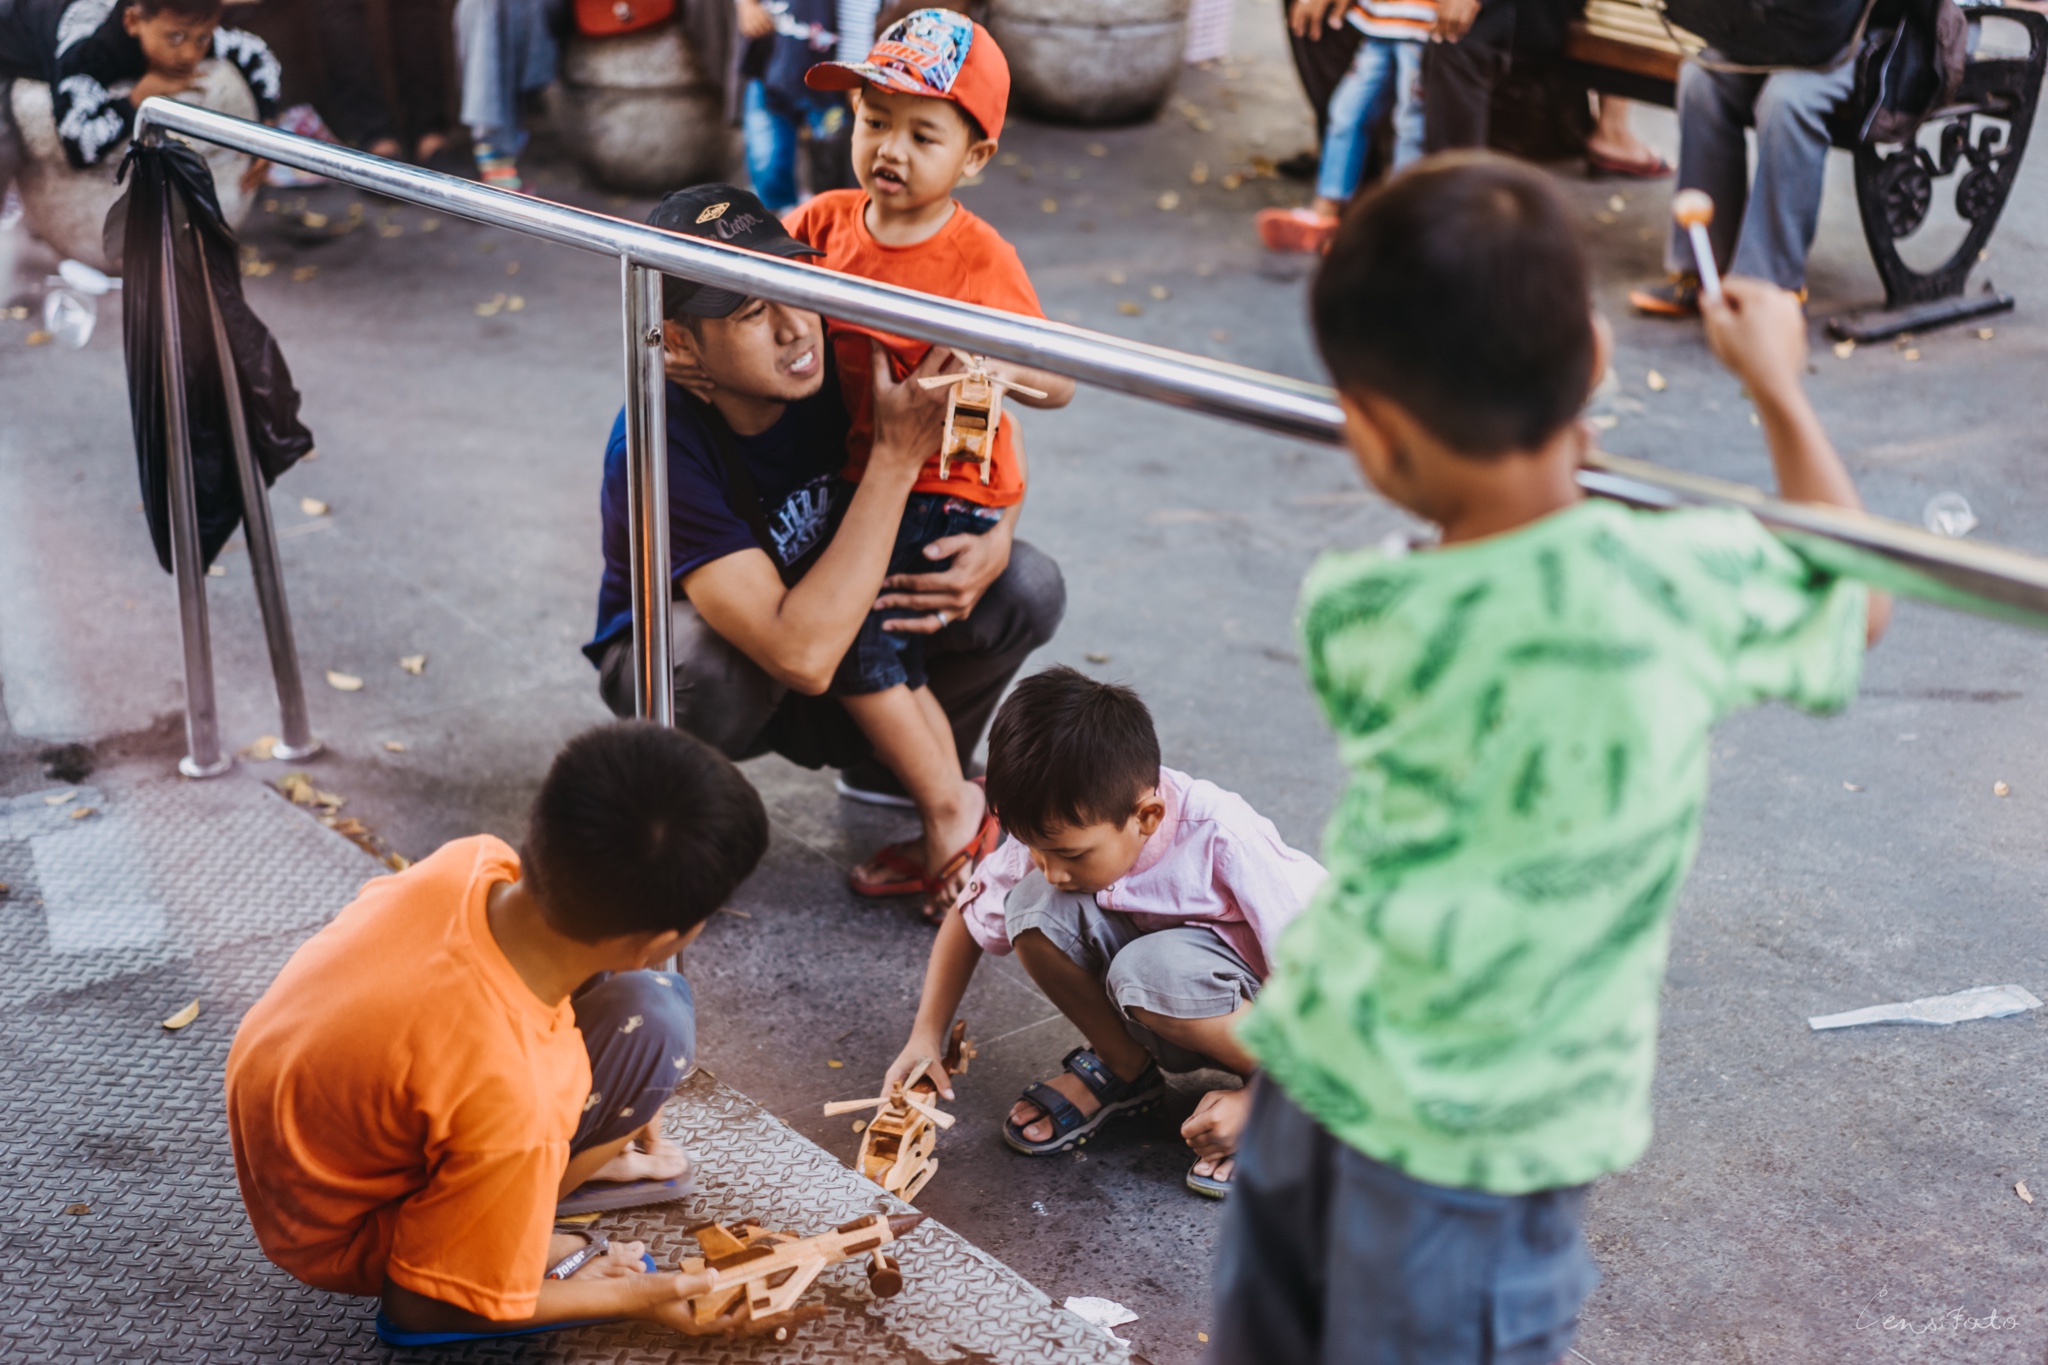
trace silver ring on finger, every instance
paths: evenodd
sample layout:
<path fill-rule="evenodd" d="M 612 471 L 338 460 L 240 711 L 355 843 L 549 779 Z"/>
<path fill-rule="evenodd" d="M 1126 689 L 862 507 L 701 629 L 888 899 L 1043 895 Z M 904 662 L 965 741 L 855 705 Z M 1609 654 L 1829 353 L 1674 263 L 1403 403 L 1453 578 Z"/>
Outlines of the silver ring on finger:
<path fill-rule="evenodd" d="M 934 611 L 934 616 L 942 627 L 951 623 L 951 618 L 947 612 L 943 610 Z"/>

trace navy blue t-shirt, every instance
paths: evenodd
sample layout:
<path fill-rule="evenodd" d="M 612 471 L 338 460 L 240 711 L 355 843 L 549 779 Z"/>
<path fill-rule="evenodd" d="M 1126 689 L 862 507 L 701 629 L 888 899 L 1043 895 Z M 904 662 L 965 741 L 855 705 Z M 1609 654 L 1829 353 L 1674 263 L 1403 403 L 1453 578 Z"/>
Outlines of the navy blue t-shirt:
<path fill-rule="evenodd" d="M 734 445 L 752 478 L 773 546 L 760 546 L 784 569 L 829 539 L 852 488 L 841 478 L 848 421 L 836 379 L 829 369 L 818 393 L 789 406 L 774 425 L 753 437 L 733 435 Z M 732 507 L 722 462 L 706 421 L 712 410 L 674 383 L 666 386 L 672 591 L 685 575 L 712 561 L 757 546 L 753 530 Z M 611 431 L 605 457 L 601 502 L 604 573 L 599 595 L 596 633 L 583 651 L 596 665 L 608 645 L 632 629 L 625 419 L 623 408 Z"/>

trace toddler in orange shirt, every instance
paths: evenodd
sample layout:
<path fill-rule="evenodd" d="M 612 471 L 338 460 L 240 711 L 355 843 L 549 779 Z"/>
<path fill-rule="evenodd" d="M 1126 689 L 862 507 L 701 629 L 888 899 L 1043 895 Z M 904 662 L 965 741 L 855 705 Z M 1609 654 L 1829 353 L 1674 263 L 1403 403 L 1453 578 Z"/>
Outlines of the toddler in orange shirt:
<path fill-rule="evenodd" d="M 853 161 L 861 189 L 822 193 L 793 211 L 786 223 L 791 234 L 821 251 L 827 268 L 974 304 L 1041 318 L 1044 314 L 1016 252 L 996 231 L 952 198 L 958 184 L 982 171 L 996 151 L 1008 101 L 1009 71 L 1002 53 L 984 27 L 951 10 L 924 8 L 885 29 L 864 62 L 816 65 L 805 78 L 814 89 L 853 91 Z M 978 861 L 1001 837 L 979 785 L 965 781 L 950 722 L 925 684 L 923 635 L 950 624 L 943 617 L 896 608 L 871 613 L 842 663 L 831 688 L 919 808 L 923 840 L 891 846 L 852 876 L 854 891 L 874 896 L 923 893 L 927 917 L 938 922 Z M 1001 526 L 1024 497 L 1024 466 L 1013 423 L 1003 422 L 990 441 L 988 479 L 974 460 L 956 460 L 942 479 L 936 451 L 914 483 L 888 572 L 893 575 L 943 570 L 964 535 L 982 535 Z M 930 344 L 828 321 L 828 333 L 850 416 L 848 478 L 861 479 L 872 437 L 871 366 L 879 353 L 901 380 L 924 359 Z M 1074 392 L 1071 378 L 991 360 L 993 377 L 1044 392 L 1043 399 L 1013 392 L 1007 401 L 1045 408 L 1064 407 Z"/>

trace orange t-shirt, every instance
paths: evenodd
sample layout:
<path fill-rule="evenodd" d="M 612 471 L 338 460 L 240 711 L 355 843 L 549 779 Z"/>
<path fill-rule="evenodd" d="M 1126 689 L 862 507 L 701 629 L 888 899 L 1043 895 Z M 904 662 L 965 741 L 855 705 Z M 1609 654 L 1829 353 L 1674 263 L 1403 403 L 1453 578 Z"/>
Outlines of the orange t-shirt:
<path fill-rule="evenodd" d="M 372 880 L 336 919 L 298 949 L 239 1026 L 225 1072 L 229 1129 L 243 1202 L 265 1255 L 309 1286 L 347 1294 L 379 1296 L 387 1277 L 408 1289 L 499 1321 L 525 1317 L 535 1310 L 559 1184 L 591 1080 L 586 1051 L 569 1002 L 547 1007 L 525 984 L 493 939 L 485 916 L 489 889 L 519 877 L 517 853 L 495 837 L 455 840 L 404 873 Z"/>
<path fill-rule="evenodd" d="M 790 234 L 825 253 L 817 263 L 843 273 L 1039 319 L 1045 315 L 1015 250 L 992 227 L 956 202 L 951 218 L 933 237 L 910 247 L 888 247 L 876 241 L 865 225 L 866 192 L 853 189 L 823 192 L 792 211 L 785 224 Z M 857 481 L 865 467 L 873 436 L 870 338 L 879 341 L 891 355 L 893 377 L 903 379 L 931 349 L 928 343 L 828 320 L 827 326 L 850 419 L 846 476 Z M 920 475 L 914 491 L 948 494 L 985 506 L 1008 507 L 1021 501 L 1025 492 L 1006 405 L 1005 418 L 995 434 L 990 483 L 982 484 L 980 466 L 973 460 L 954 460 L 947 479 L 939 479 L 936 453 Z"/>

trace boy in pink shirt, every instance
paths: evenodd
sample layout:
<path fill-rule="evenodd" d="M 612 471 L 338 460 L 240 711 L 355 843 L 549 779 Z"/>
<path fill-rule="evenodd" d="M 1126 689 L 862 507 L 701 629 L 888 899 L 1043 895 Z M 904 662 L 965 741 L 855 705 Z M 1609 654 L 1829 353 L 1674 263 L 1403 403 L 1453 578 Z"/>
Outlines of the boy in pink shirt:
<path fill-rule="evenodd" d="M 1027 1088 L 1004 1122 L 1004 1140 L 1020 1153 L 1046 1155 L 1078 1147 L 1117 1114 L 1146 1109 L 1164 1094 L 1162 1072 L 1218 1067 L 1249 1079 L 1257 1065 L 1233 1033 L 1266 978 L 1273 944 L 1326 875 L 1317 861 L 1283 843 L 1275 827 L 1236 795 L 1163 766 L 1151 716 L 1135 693 L 1060 666 L 1023 681 L 998 712 L 989 736 L 987 799 L 1011 838 L 990 855 L 939 928 L 910 1040 L 887 1073 L 885 1091 L 923 1058 L 936 1057 L 982 953 L 1015 953 L 1040 988 L 1089 1041 L 1067 1055 L 1061 1075 Z M 1248 1113 L 1250 1090 L 1226 1089 L 1206 1094 L 1181 1131 L 1198 1158 L 1186 1182 L 1197 1193 L 1219 1198 L 1227 1191 L 1237 1136 Z M 950 1078 L 936 1062 L 928 1071 L 944 1097 L 952 1098 Z"/>

